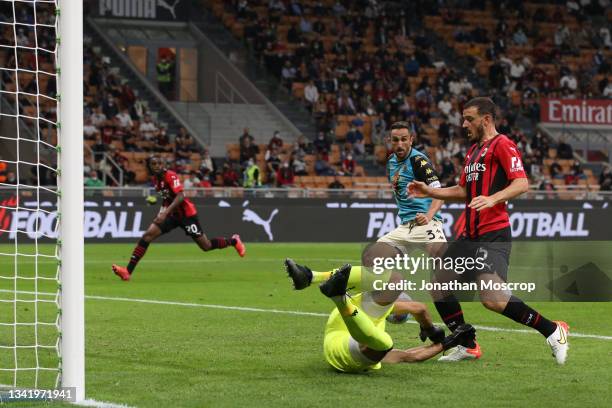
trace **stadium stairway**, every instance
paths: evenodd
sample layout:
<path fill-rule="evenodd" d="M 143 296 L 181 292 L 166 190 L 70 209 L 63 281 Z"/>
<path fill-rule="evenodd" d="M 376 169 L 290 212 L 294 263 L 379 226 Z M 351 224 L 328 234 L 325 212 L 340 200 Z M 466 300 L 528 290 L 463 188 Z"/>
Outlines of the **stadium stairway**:
<path fill-rule="evenodd" d="M 267 143 L 275 131 L 279 130 L 281 139 L 289 143 L 293 141 L 294 137 L 288 137 L 292 132 L 287 126 L 271 114 L 267 106 L 263 105 L 198 103 L 199 110 L 191 109 L 191 113 L 186 112 L 194 103 L 172 102 L 173 107 L 182 115 L 189 118 L 190 123 L 199 134 L 208 134 L 208 120 L 206 112 L 211 119 L 210 130 L 210 152 L 213 157 L 224 157 L 226 153 L 226 142 L 237 142 L 245 127 L 248 127 L 258 144 Z"/>
<path fill-rule="evenodd" d="M 149 110 L 157 122 L 162 123 L 166 123 L 169 134 L 178 134 L 179 127 L 181 126 L 178 120 L 159 102 L 157 98 L 142 82 L 134 73 L 132 67 L 128 66 L 118 55 L 120 51 L 115 47 L 107 43 L 103 37 L 99 35 L 97 31 L 89 21 L 85 20 L 85 35 L 90 36 L 93 44 L 100 47 L 102 54 L 110 58 L 111 66 L 118 68 L 122 78 L 126 79 L 131 87 L 138 92 L 138 97 L 143 100 L 147 101 Z"/>
<path fill-rule="evenodd" d="M 207 10 L 202 10 L 201 21 L 196 23 L 197 27 L 213 42 L 218 49 L 223 51 L 228 58 L 235 61 L 235 65 L 278 109 L 284 115 L 296 126 L 303 135 L 312 140 L 316 135 L 316 129 L 309 113 L 301 104 L 292 97 L 289 91 L 283 88 L 277 78 L 267 72 L 264 68 L 259 66 L 257 61 L 252 57 L 243 43 L 234 38 L 218 19 Z"/>

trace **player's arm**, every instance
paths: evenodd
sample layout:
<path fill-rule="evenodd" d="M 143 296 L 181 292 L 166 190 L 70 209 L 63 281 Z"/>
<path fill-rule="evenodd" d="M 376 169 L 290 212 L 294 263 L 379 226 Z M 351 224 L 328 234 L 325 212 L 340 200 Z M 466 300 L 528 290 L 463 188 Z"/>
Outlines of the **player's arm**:
<path fill-rule="evenodd" d="M 393 349 L 386 354 L 382 361 L 385 363 L 411 363 L 424 361 L 429 359 L 443 351 L 443 346 L 439 343 L 417 347 L 405 350 Z"/>
<path fill-rule="evenodd" d="M 469 207 L 479 211 L 485 208 L 489 208 L 501 202 L 505 202 L 522 194 L 529 190 L 529 184 L 527 178 L 514 178 L 506 188 L 490 196 L 480 196 L 476 197 L 470 202 Z"/>
<path fill-rule="evenodd" d="M 441 186 L 440 181 L 430 161 L 423 156 L 415 156 L 410 159 L 412 165 L 415 178 L 416 181 L 420 181 L 432 188 L 440 188 Z M 426 214 L 418 213 L 416 219 L 419 225 L 427 225 L 440 209 L 443 203 L 443 200 L 433 199 Z"/>
<path fill-rule="evenodd" d="M 421 341 L 425 341 L 428 337 L 434 343 L 440 343 L 444 338 L 444 330 L 434 325 L 433 324 L 431 316 L 429 313 L 426 305 L 420 302 L 405 300 L 396 300 L 393 306 L 393 314 L 400 315 L 411 314 L 419 324 L 421 330 L 419 334 Z"/>
<path fill-rule="evenodd" d="M 413 181 L 408 186 L 409 197 L 429 197 L 444 201 L 464 201 L 467 195 L 465 186 L 457 185 L 451 187 L 437 188 L 433 188 L 422 182 L 418 181 Z"/>

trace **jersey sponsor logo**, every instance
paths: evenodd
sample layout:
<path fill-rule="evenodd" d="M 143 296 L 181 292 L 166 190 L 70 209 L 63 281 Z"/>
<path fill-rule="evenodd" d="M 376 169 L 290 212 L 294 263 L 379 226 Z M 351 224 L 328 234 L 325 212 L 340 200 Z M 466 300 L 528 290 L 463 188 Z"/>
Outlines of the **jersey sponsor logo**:
<path fill-rule="evenodd" d="M 466 182 L 475 182 L 479 180 L 479 176 L 480 172 L 485 172 L 486 170 L 486 165 L 483 163 L 478 163 L 473 163 L 465 166 L 464 168 L 464 172 L 466 175 Z"/>
<path fill-rule="evenodd" d="M 523 171 L 523 167 L 521 159 L 518 157 L 513 156 L 512 158 L 511 156 L 511 165 L 510 172 L 512 172 Z"/>

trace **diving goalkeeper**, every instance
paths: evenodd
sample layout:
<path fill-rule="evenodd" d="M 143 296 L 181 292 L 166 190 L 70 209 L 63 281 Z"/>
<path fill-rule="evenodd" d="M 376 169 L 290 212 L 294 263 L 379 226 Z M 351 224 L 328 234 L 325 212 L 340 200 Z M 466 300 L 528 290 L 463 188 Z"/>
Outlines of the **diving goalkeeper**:
<path fill-rule="evenodd" d="M 354 373 L 380 369 L 383 363 L 404 363 L 424 361 L 444 351 L 475 339 L 475 330 L 470 324 L 465 324 L 445 338 L 443 329 L 434 326 L 424 304 L 399 298 L 391 303 L 384 301 L 389 298 L 389 294 L 382 291 L 366 292 L 351 297 L 347 293 L 347 286 L 360 284 L 361 277 L 361 267 L 353 268 L 348 264 L 334 271 L 326 272 L 316 272 L 305 266 L 297 264 L 289 258 L 285 262 L 286 269 L 296 289 L 303 289 L 313 282 L 323 282 L 319 287 L 321 292 L 333 301 L 336 307 L 329 316 L 325 329 L 324 346 L 325 359 L 333 368 L 341 372 L 350 372 Z M 385 330 L 386 319 L 391 313 L 402 314 L 411 313 L 421 326 L 420 338 L 423 342 L 428 338 L 434 343 L 405 350 L 393 348 L 392 338 Z"/>

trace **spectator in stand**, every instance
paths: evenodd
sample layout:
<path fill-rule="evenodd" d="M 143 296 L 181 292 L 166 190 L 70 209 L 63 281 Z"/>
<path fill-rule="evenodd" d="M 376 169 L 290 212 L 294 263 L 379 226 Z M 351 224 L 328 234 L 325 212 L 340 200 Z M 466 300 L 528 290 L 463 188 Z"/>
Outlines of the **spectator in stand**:
<path fill-rule="evenodd" d="M 230 187 L 239 187 L 239 176 L 237 172 L 231 167 L 229 163 L 225 162 L 223 166 L 222 174 L 223 186 Z"/>
<path fill-rule="evenodd" d="M 170 141 L 170 138 L 167 132 L 167 129 L 165 125 L 162 125 L 159 130 L 157 136 L 155 137 L 153 150 L 157 152 L 164 152 L 166 153 L 175 151 Z"/>
<path fill-rule="evenodd" d="M 107 117 L 106 116 L 103 112 L 101 107 L 97 106 L 94 110 L 94 113 L 91 114 L 90 119 L 93 126 L 100 127 L 107 121 Z"/>
<path fill-rule="evenodd" d="M 442 161 L 440 167 L 441 167 L 440 172 L 441 185 L 448 187 L 454 185 L 454 180 L 456 176 L 456 171 L 455 167 L 452 162 L 452 161 L 449 157 L 445 157 Z"/>
<path fill-rule="evenodd" d="M 599 179 L 600 189 L 603 191 L 611 191 L 612 189 L 612 168 L 610 165 L 606 165 L 603 169 Z"/>
<path fill-rule="evenodd" d="M 108 145 L 103 142 L 102 139 L 101 135 L 97 135 L 96 142 L 91 148 L 93 152 L 95 162 L 98 163 L 100 162 L 108 150 Z"/>
<path fill-rule="evenodd" d="M 208 149 L 204 149 L 201 159 L 200 170 L 202 172 L 204 172 L 204 170 L 208 170 L 208 172 L 212 175 L 216 174 L 216 166 L 213 159 L 211 158 L 210 153 Z"/>
<path fill-rule="evenodd" d="M 245 170 L 243 174 L 243 187 L 248 188 L 254 188 L 261 187 L 262 184 L 261 179 L 261 171 L 258 166 L 253 159 L 249 159 L 246 164 Z"/>
<path fill-rule="evenodd" d="M 188 189 L 189 188 L 194 188 L 199 186 L 201 180 L 198 178 L 196 173 L 195 172 L 191 172 L 188 177 L 186 177 L 183 183 L 184 188 Z"/>
<path fill-rule="evenodd" d="M 351 97 L 346 93 L 342 92 L 340 96 L 338 97 L 337 102 L 337 110 L 338 114 L 345 115 L 353 115 L 357 112 L 353 101 Z"/>
<path fill-rule="evenodd" d="M 249 139 L 250 143 L 253 144 L 255 140 L 254 141 L 254 137 L 249 133 L 249 128 L 244 128 L 243 133 L 240 137 L 239 139 L 239 143 L 241 146 L 243 145 L 245 140 L 248 139 Z"/>
<path fill-rule="evenodd" d="M 452 108 L 452 104 L 449 98 L 449 94 L 444 94 L 443 98 L 438 102 L 438 108 L 442 113 L 447 118 L 450 113 Z"/>
<path fill-rule="evenodd" d="M 255 159 L 259 151 L 259 147 L 251 142 L 250 138 L 243 139 L 243 143 L 240 148 L 240 163 L 244 163 L 251 159 Z"/>
<path fill-rule="evenodd" d="M 372 136 L 375 144 L 378 145 L 383 144 L 387 129 L 387 124 L 384 118 L 384 114 L 380 112 L 373 121 L 372 126 L 373 132 Z"/>
<path fill-rule="evenodd" d="M 267 155 L 266 162 L 266 167 L 268 178 L 268 184 L 274 185 L 276 176 L 281 164 L 281 160 L 279 154 L 279 149 L 276 147 L 274 147 L 265 154 Z"/>
<path fill-rule="evenodd" d="M 562 168 L 559 163 L 555 161 L 550 166 L 550 174 L 552 178 L 557 179 L 563 179 L 564 177 L 563 171 Z"/>
<path fill-rule="evenodd" d="M 276 183 L 277 187 L 294 187 L 294 175 L 293 171 L 288 162 L 283 162 L 279 169 L 277 170 L 276 177 Z"/>
<path fill-rule="evenodd" d="M 287 59 L 284 64 L 281 74 L 282 81 L 283 85 L 291 90 L 293 81 L 296 79 L 297 73 L 296 68 L 292 65 L 291 60 Z"/>
<path fill-rule="evenodd" d="M 352 176 L 355 174 L 356 166 L 357 165 L 352 155 L 348 155 L 342 162 L 342 170 L 341 170 L 343 174 L 348 176 Z"/>
<path fill-rule="evenodd" d="M 561 78 L 560 83 L 560 87 L 566 89 L 570 91 L 576 91 L 578 86 L 577 80 L 575 76 L 568 70 L 566 74 Z"/>
<path fill-rule="evenodd" d="M 557 147 L 557 156 L 561 159 L 573 159 L 573 151 L 572 146 L 568 144 L 564 138 L 561 138 L 559 143 Z"/>
<path fill-rule="evenodd" d="M 316 152 L 317 153 L 321 154 L 326 158 L 329 152 L 330 148 L 330 144 L 328 140 L 326 138 L 324 132 L 320 131 L 317 136 L 317 137 L 313 143 L 313 146 Z"/>
<path fill-rule="evenodd" d="M 150 115 L 145 115 L 143 122 L 141 122 L 139 127 L 139 131 L 144 140 L 148 141 L 152 141 L 156 135 L 158 131 L 157 126 L 153 122 Z"/>
<path fill-rule="evenodd" d="M 100 133 L 99 129 L 95 126 L 93 125 L 91 117 L 87 117 L 84 121 L 83 131 L 85 140 L 95 140 Z"/>
<path fill-rule="evenodd" d="M 133 122 L 130 114 L 129 113 L 129 109 L 125 108 L 123 110 L 114 117 L 116 118 L 118 122 L 118 126 L 123 129 L 132 129 L 133 125 Z"/>
<path fill-rule="evenodd" d="M 115 102 L 115 98 L 112 94 L 108 94 L 104 102 L 103 101 L 102 109 L 107 119 L 108 118 L 114 118 L 119 112 L 119 110 Z"/>
<path fill-rule="evenodd" d="M 322 153 L 317 153 L 317 158 L 314 166 L 315 172 L 318 176 L 325 176 L 334 175 L 335 173 L 334 169 L 332 168 L 324 157 Z"/>
<path fill-rule="evenodd" d="M 93 170 L 91 170 L 88 177 L 86 179 L 85 177 L 84 185 L 87 187 L 103 187 L 105 186 L 104 182 L 100 179 L 99 179 L 97 171 Z"/>
<path fill-rule="evenodd" d="M 280 132 L 278 131 L 274 131 L 273 135 L 268 144 L 268 149 L 274 148 L 275 147 L 280 150 L 283 146 L 283 141 L 280 137 Z"/>
<path fill-rule="evenodd" d="M 190 163 L 191 155 L 191 151 L 189 147 L 186 142 L 186 139 L 183 137 L 179 137 L 177 136 L 174 153 L 175 157 L 176 164 L 180 166 L 184 166 Z"/>
<path fill-rule="evenodd" d="M 204 167 L 201 167 L 200 171 L 200 175 L 201 175 L 200 181 L 197 187 L 204 188 L 210 188 L 214 185 L 213 184 L 211 180 L 211 172 L 208 168 Z"/>
<path fill-rule="evenodd" d="M 295 175 L 300 176 L 307 175 L 307 171 L 306 164 L 304 158 L 305 154 L 302 151 L 292 152 L 291 166 Z"/>
<path fill-rule="evenodd" d="M 308 82 L 304 89 L 304 97 L 306 105 L 310 112 L 312 112 L 315 105 L 319 99 L 319 93 L 317 87 L 312 79 L 308 81 Z"/>
<path fill-rule="evenodd" d="M 311 148 L 308 141 L 304 136 L 305 135 L 299 135 L 294 145 L 293 153 L 297 153 L 300 152 L 305 155 L 306 154 L 310 153 L 312 149 Z"/>
<path fill-rule="evenodd" d="M 360 130 L 356 127 L 353 124 L 346 135 L 346 142 L 350 143 L 350 144 L 354 153 L 358 155 L 363 155 L 365 152 L 364 137 Z"/>

